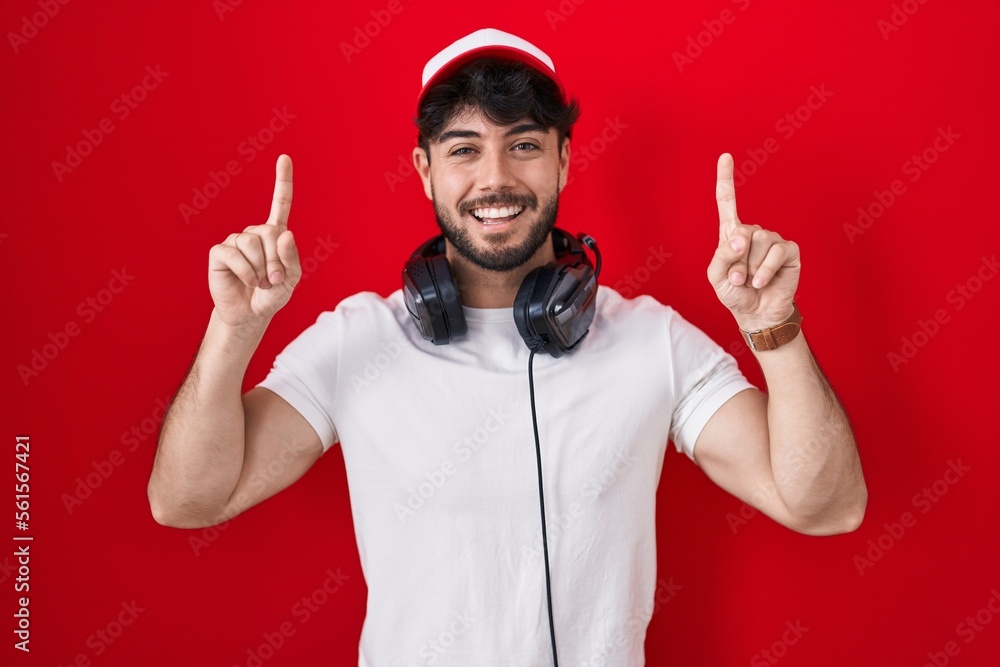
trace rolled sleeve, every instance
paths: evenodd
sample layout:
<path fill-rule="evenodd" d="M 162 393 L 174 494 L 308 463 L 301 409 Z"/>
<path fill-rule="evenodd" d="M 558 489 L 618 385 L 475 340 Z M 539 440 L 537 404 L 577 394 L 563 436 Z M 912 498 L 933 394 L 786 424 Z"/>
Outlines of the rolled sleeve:
<path fill-rule="evenodd" d="M 670 437 L 678 451 L 682 452 L 693 460 L 695 444 L 702 430 L 718 409 L 737 393 L 754 387 L 740 371 L 735 359 L 699 329 L 675 313 L 669 329 L 674 353 L 674 407 L 671 420 Z"/>
<path fill-rule="evenodd" d="M 322 442 L 324 452 L 337 442 L 338 437 L 331 412 L 336 396 L 336 372 L 338 348 L 338 317 L 335 312 L 322 313 L 313 325 L 304 331 L 277 356 L 271 370 L 264 380 L 257 385 L 273 392 L 286 401 L 302 415 L 314 429 Z"/>

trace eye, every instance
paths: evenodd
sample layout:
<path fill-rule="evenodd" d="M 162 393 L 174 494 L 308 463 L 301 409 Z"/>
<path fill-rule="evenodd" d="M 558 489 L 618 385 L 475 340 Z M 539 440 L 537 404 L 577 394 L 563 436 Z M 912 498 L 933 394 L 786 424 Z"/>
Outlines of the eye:
<path fill-rule="evenodd" d="M 538 149 L 538 147 L 535 143 L 525 141 L 518 144 L 513 148 L 518 149 L 523 147 L 528 150 Z"/>
<path fill-rule="evenodd" d="M 460 155 L 466 155 L 472 152 L 473 149 L 469 147 L 460 147 L 449 153 L 449 156 Z M 467 150 L 469 152 L 463 152 Z"/>

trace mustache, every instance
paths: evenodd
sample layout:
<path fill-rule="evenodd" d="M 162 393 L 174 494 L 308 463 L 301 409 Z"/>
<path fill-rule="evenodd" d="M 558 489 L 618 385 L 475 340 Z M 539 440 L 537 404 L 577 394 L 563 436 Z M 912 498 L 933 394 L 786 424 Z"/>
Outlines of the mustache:
<path fill-rule="evenodd" d="M 464 214 L 478 208 L 494 208 L 507 207 L 521 205 L 527 208 L 537 208 L 537 198 L 533 195 L 499 194 L 480 198 L 462 204 L 458 209 Z"/>

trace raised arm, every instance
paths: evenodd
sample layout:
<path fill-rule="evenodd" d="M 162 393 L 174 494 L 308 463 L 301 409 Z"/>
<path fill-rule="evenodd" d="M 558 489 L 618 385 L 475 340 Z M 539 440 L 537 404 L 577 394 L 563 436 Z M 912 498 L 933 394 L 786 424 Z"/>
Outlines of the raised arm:
<path fill-rule="evenodd" d="M 157 523 L 180 528 L 195 528 L 220 523 L 282 490 L 303 475 L 322 453 L 320 438 L 306 420 L 280 397 L 261 387 L 241 395 L 242 382 L 250 360 L 273 315 L 288 301 L 302 273 L 294 240 L 287 226 L 292 194 L 292 167 L 290 157 L 281 155 L 276 166 L 276 180 L 270 215 L 265 225 L 251 226 L 212 248 L 209 255 L 209 287 L 215 304 L 201 349 L 165 416 L 147 492 L 152 512 Z"/>
<path fill-rule="evenodd" d="M 840 403 L 814 359 L 802 332 L 791 341 L 775 349 L 754 351 L 767 382 L 768 394 L 753 390 L 742 391 L 722 406 L 711 418 L 695 444 L 695 461 L 715 483 L 785 526 L 806 534 L 825 535 L 852 531 L 861 524 L 867 501 L 866 487 L 852 430 Z M 736 211 L 732 156 L 724 154 L 718 162 L 717 197 L 720 219 L 720 241 L 707 275 L 721 302 L 730 309 L 742 331 L 755 331 L 776 326 L 791 316 L 800 270 L 799 246 L 757 225 L 742 225 Z"/>

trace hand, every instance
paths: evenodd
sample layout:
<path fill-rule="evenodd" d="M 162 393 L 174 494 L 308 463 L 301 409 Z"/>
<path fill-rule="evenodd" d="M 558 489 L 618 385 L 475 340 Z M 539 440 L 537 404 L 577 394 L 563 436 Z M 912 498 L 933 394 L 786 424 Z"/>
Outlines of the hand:
<path fill-rule="evenodd" d="M 779 324 L 791 315 L 800 272 L 799 248 L 794 242 L 784 240 L 776 233 L 765 230 L 757 225 L 743 225 L 737 216 L 733 175 L 733 157 L 726 152 L 718 160 L 716 193 L 720 219 L 720 238 L 719 245 L 708 268 L 708 278 L 721 302 L 731 311 L 742 329 L 749 331 L 770 327 Z"/>
<path fill-rule="evenodd" d="M 301 267 L 292 232 L 286 228 L 292 197 L 292 164 L 288 155 L 279 155 L 276 166 L 276 178 L 270 216 L 265 224 L 247 227 L 243 232 L 230 235 L 224 242 L 212 248 L 209 255 L 209 286 L 217 314 L 225 324 L 236 328 L 264 324 L 288 301 L 295 286 L 301 278 Z"/>

